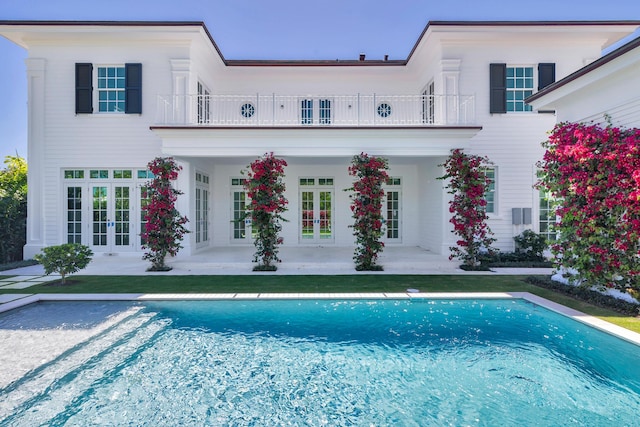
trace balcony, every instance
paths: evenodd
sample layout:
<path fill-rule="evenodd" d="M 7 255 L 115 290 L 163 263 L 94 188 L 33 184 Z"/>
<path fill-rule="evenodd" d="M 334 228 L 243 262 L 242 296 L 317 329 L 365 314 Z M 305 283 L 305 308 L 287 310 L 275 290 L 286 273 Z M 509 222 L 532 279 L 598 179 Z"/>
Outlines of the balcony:
<path fill-rule="evenodd" d="M 366 95 L 362 94 L 348 95 L 319 96 L 295 95 L 210 95 L 188 95 L 158 96 L 157 107 L 156 126 L 220 127 L 293 127 L 297 128 L 310 127 L 406 127 L 475 126 L 475 100 L 473 95 Z"/>

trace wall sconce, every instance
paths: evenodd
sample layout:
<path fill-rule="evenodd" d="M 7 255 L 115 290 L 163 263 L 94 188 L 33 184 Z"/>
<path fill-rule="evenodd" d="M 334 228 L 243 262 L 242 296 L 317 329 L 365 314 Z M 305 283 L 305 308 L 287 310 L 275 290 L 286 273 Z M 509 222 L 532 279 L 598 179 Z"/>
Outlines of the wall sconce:
<path fill-rule="evenodd" d="M 284 109 L 284 105 L 282 103 L 280 106 L 280 109 Z"/>

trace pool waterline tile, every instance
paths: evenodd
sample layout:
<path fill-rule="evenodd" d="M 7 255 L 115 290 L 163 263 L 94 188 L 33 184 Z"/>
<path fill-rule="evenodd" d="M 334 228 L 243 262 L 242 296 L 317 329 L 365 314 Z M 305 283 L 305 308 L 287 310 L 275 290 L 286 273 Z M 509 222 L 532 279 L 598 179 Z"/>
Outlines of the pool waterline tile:
<path fill-rule="evenodd" d="M 264 293 L 236 293 L 214 294 L 35 294 L 30 297 L 4 304 L 0 304 L 0 312 L 33 302 L 42 301 L 122 301 L 183 300 L 260 300 L 283 299 L 405 299 L 478 299 L 514 298 L 522 299 L 556 312 L 640 346 L 640 334 L 588 315 L 527 292 L 460 293 L 445 293 L 407 292 L 405 293 Z M 16 305 L 15 304 L 25 300 L 29 301 Z"/>

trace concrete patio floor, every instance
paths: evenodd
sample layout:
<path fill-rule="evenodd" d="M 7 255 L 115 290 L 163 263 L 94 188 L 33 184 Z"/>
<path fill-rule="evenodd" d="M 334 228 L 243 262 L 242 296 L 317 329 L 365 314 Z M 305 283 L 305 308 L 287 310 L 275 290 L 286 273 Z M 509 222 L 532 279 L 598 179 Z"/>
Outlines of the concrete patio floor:
<path fill-rule="evenodd" d="M 355 250 L 351 247 L 326 247 L 281 247 L 279 254 L 281 261 L 276 272 L 263 274 L 300 275 L 387 274 L 441 274 L 445 275 L 460 274 L 532 274 L 552 275 L 552 269 L 497 268 L 490 272 L 469 272 L 459 269 L 460 261 L 455 260 L 451 261 L 445 256 L 433 253 L 418 247 L 409 247 L 389 246 L 385 248 L 379 259 L 378 263 L 384 267 L 384 272 L 356 272 L 352 258 Z M 236 246 L 211 248 L 196 255 L 188 256 L 180 254 L 175 258 L 168 258 L 166 263 L 174 269 L 162 274 L 183 275 L 237 275 L 252 274 L 254 246 Z M 138 275 L 159 274 L 146 272 L 150 262 L 143 261 L 141 253 L 109 255 L 97 253 L 87 268 L 78 273 L 85 275 Z M 3 275 L 43 275 L 42 265 L 36 265 L 0 272 Z"/>

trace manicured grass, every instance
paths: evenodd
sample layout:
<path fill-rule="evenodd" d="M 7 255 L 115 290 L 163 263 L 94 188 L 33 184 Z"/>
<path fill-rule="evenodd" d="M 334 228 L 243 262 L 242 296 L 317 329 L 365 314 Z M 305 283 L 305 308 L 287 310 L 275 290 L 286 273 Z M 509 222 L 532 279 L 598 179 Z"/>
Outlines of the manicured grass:
<path fill-rule="evenodd" d="M 528 292 L 608 321 L 636 332 L 640 333 L 640 318 L 622 315 L 611 310 L 595 306 L 556 292 L 524 282 L 525 276 L 481 275 L 367 275 L 277 275 L 266 273 L 258 273 L 250 275 L 210 276 L 175 276 L 158 273 L 153 275 L 137 276 L 73 276 L 69 279 L 70 283 L 64 286 L 43 284 L 34 286 L 21 290 L 6 290 L 0 289 L 0 293 L 198 293 L 334 293 L 357 292 L 404 292 L 409 288 L 418 289 L 423 292 Z"/>
<path fill-rule="evenodd" d="M 538 288 L 523 281 L 525 276 L 412 275 L 291 275 L 275 275 L 267 273 L 258 273 L 250 275 L 231 275 L 227 276 L 197 275 L 174 276 L 157 273 L 153 275 L 137 276 L 88 276 L 76 275 L 68 279 L 71 283 L 64 286 L 39 285 L 28 288 L 30 293 L 282 293 L 361 292 L 404 292 L 411 287 L 426 292 L 483 292 L 528 291 Z"/>

